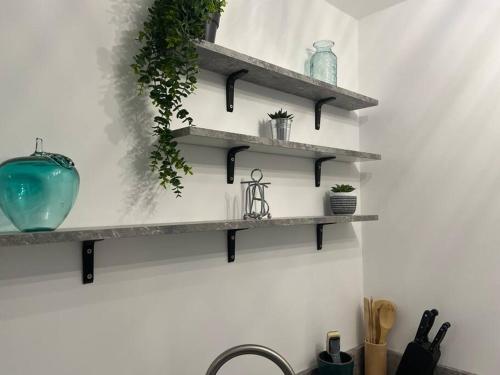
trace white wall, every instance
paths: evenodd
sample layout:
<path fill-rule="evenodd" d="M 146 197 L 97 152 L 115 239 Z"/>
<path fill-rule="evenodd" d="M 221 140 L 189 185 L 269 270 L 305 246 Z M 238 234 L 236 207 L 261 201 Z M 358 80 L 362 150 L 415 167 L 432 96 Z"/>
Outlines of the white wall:
<path fill-rule="evenodd" d="M 380 11 L 384 9 L 407 0 L 340 0 L 327 0 L 337 8 L 358 19 L 365 17 L 369 15 Z"/>
<path fill-rule="evenodd" d="M 236 264 L 226 264 L 224 232 L 172 236 L 157 238 L 108 241 L 97 244 L 95 285 L 81 286 L 79 243 L 0 249 L 0 373 L 13 375 L 40 374 L 202 374 L 216 355 L 233 345 L 252 342 L 272 346 L 288 358 L 297 371 L 311 365 L 328 329 L 341 329 L 345 349 L 359 344 L 359 304 L 362 294 L 362 268 L 360 226 L 347 224 L 326 229 L 324 252 L 316 252 L 313 226 L 249 231 L 239 234 Z M 156 178 L 147 172 L 152 112 L 145 99 L 136 97 L 135 80 L 129 66 L 136 47 L 134 41 L 147 4 L 133 0 L 40 1 L 5 2 L 0 13 L 0 111 L 1 115 L 0 160 L 31 153 L 36 135 L 44 138 L 46 150 L 65 154 L 74 159 L 82 178 L 78 202 L 63 226 L 71 227 L 233 218 L 241 200 L 241 186 L 225 184 L 225 154 L 222 150 L 184 146 L 186 159 L 193 165 L 195 175 L 185 180 L 184 199 L 175 199 L 171 193 L 157 189 Z M 222 20 L 218 43 L 301 72 L 313 40 L 329 37 L 337 42 L 335 49 L 339 57 L 339 85 L 357 89 L 358 59 L 357 21 L 323 1 L 286 0 L 231 0 Z M 188 102 L 199 126 L 259 135 L 259 124 L 268 112 L 283 107 L 296 114 L 292 140 L 358 149 L 358 116 L 326 107 L 320 133 L 313 129 L 313 102 L 238 81 L 234 114 L 225 113 L 224 77 L 204 72 L 195 95 Z M 329 185 L 348 182 L 359 187 L 359 173 L 355 164 L 325 163 L 322 189 L 314 189 L 312 160 L 247 153 L 238 154 L 237 181 L 248 176 L 252 167 L 261 167 L 272 184 L 268 195 L 274 217 L 324 214 L 323 199 Z M 221 374 L 279 374 L 278 370 L 259 359 L 239 359 L 227 366 Z M 5 218 L 1 218 L 0 229 L 11 230 Z"/>
<path fill-rule="evenodd" d="M 366 211 L 380 213 L 380 222 L 375 226 L 366 226 L 363 231 L 364 283 L 367 294 L 386 295 L 399 303 L 398 322 L 391 343 L 392 348 L 402 351 L 414 333 L 424 308 L 437 307 L 441 313 L 437 321 L 449 320 L 453 325 L 443 345 L 442 363 L 486 375 L 498 374 L 500 343 L 497 336 L 500 311 L 498 265 L 500 258 L 498 251 L 500 216 L 500 177 L 497 166 L 500 141 L 500 4 L 493 0 L 468 1 L 464 0 L 411 0 L 366 18 L 360 22 L 360 88 L 380 99 L 380 106 L 366 113 L 368 117 L 361 120 L 360 148 L 379 150 L 383 156 L 383 162 L 362 166 L 363 207 Z"/>

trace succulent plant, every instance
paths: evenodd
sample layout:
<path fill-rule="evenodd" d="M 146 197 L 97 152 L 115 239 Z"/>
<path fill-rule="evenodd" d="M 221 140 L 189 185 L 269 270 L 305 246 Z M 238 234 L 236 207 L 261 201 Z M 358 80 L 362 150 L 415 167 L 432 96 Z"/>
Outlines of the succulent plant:
<path fill-rule="evenodd" d="M 341 185 L 337 184 L 331 188 L 331 191 L 335 193 L 348 193 L 354 191 L 355 189 L 354 187 L 350 185 L 343 184 Z"/>
<path fill-rule="evenodd" d="M 287 111 L 283 111 L 283 109 L 280 109 L 280 110 L 274 113 L 267 115 L 272 119 L 293 119 L 294 115 L 292 114 L 288 114 L 288 112 Z"/>

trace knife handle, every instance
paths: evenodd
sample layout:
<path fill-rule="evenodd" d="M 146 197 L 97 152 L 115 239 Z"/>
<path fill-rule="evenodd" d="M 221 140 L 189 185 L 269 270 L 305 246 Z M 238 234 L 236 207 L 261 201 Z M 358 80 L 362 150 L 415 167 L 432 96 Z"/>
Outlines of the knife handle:
<path fill-rule="evenodd" d="M 431 312 L 429 310 L 425 310 L 421 319 L 420 322 L 415 338 L 415 342 L 420 343 L 426 342 L 425 341 L 425 333 L 431 316 Z"/>
<path fill-rule="evenodd" d="M 437 309 L 433 309 L 431 310 L 430 311 L 430 317 L 425 330 L 423 337 L 424 337 L 424 341 L 429 341 L 428 335 L 433 326 L 435 322 L 436 317 L 440 314 L 439 313 Z"/>
<path fill-rule="evenodd" d="M 327 333 L 327 352 L 331 355 L 332 359 L 332 362 L 338 364 L 343 363 L 341 362 L 340 347 L 340 333 L 337 331 L 331 331 Z"/>
<path fill-rule="evenodd" d="M 452 325 L 448 322 L 447 322 L 442 325 L 432 343 L 429 349 L 432 353 L 437 347 L 439 347 L 445 336 L 448 330 L 451 326 Z"/>

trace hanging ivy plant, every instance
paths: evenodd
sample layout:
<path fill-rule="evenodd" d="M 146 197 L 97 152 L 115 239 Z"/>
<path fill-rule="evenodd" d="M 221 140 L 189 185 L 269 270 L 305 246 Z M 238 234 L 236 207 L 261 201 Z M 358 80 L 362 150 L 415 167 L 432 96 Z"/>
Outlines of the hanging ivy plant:
<path fill-rule="evenodd" d="M 150 165 L 153 171 L 158 173 L 161 185 L 165 188 L 170 187 L 179 198 L 183 187 L 181 183 L 181 173 L 192 174 L 192 169 L 181 155 L 176 142 L 173 138 L 170 127 L 174 117 L 191 126 L 193 125 L 193 119 L 183 104 L 183 100 L 195 91 L 199 69 L 197 51 L 194 42 L 204 37 L 205 25 L 212 13 L 221 13 L 225 5 L 225 0 L 155 0 L 149 9 L 149 14 L 138 36 L 141 47 L 138 53 L 134 58 L 133 68 L 138 77 L 139 88 L 141 93 L 148 92 L 154 106 L 158 108 L 158 113 L 154 120 L 153 131 L 157 139 L 150 157 Z"/>

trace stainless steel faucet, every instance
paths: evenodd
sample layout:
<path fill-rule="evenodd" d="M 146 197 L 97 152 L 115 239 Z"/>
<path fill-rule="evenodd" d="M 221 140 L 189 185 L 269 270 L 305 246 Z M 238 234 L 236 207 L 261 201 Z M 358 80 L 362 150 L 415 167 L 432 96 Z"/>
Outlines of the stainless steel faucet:
<path fill-rule="evenodd" d="M 216 375 L 220 368 L 228 361 L 236 357 L 244 355 L 254 355 L 261 356 L 270 360 L 273 362 L 283 371 L 284 375 L 295 375 L 294 371 L 290 365 L 281 355 L 269 348 L 258 345 L 240 345 L 227 350 L 217 357 L 210 366 L 205 375 Z"/>

